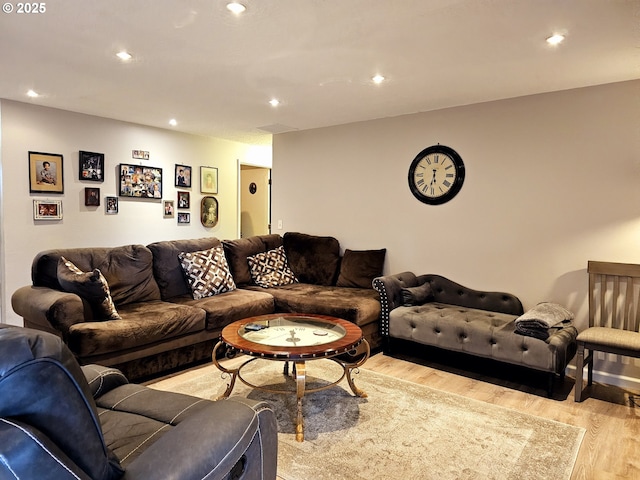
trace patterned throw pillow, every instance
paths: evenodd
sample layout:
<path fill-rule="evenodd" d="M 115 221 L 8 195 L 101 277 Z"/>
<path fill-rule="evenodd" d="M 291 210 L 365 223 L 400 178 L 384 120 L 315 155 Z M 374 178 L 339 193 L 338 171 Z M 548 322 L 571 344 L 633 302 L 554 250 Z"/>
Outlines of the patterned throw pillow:
<path fill-rule="evenodd" d="M 265 288 L 280 286 L 295 283 L 298 281 L 288 264 L 284 248 L 281 246 L 275 249 L 248 257 L 249 266 L 252 279 L 258 285 Z"/>
<path fill-rule="evenodd" d="M 235 290 L 236 286 L 230 271 L 222 246 L 219 245 L 208 250 L 192 252 L 182 252 L 177 255 L 179 259 L 188 284 L 191 289 L 193 298 L 199 299 Z"/>
<path fill-rule="evenodd" d="M 64 291 L 76 294 L 88 301 L 92 308 L 97 319 L 104 320 L 115 320 L 121 318 L 116 309 L 112 299 L 107 281 L 98 268 L 90 272 L 84 272 L 71 262 L 63 257 L 60 257 L 57 268 L 57 273 L 58 281 Z"/>

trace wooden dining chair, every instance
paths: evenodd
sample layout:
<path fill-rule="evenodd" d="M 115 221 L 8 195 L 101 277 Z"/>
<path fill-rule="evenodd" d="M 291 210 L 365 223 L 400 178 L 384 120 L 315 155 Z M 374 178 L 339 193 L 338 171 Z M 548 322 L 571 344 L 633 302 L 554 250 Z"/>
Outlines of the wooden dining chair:
<path fill-rule="evenodd" d="M 640 357 L 640 265 L 608 262 L 588 261 L 589 287 L 589 328 L 579 333 L 577 339 L 575 402 L 582 402 L 583 370 L 585 363 L 588 367 L 588 385 L 592 385 L 594 352 L 598 351 L 623 356 Z"/>

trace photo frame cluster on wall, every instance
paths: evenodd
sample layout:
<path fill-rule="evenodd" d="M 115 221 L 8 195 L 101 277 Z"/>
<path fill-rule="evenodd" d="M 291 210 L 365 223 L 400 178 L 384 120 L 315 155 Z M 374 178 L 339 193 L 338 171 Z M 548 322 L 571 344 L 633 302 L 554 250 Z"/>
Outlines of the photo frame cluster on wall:
<path fill-rule="evenodd" d="M 162 199 L 163 185 L 163 168 L 123 163 L 118 165 L 118 196 L 105 196 L 105 214 L 112 215 L 119 213 L 119 197 L 158 199 Z M 43 194 L 64 194 L 64 167 L 62 154 L 29 151 L 29 181 L 30 193 Z M 217 225 L 219 217 L 219 207 L 217 198 L 208 194 L 218 194 L 218 168 L 209 166 L 200 166 L 200 193 L 207 194 L 200 199 L 200 219 L 203 226 L 210 228 Z M 105 153 L 80 150 L 78 160 L 78 181 L 105 182 Z M 191 206 L 191 191 L 179 190 L 176 201 L 167 199 L 162 202 L 164 219 L 176 216 L 178 224 L 190 224 L 192 213 L 174 210 L 188 210 Z M 33 200 L 34 220 L 62 220 L 62 200 Z M 190 189 L 193 181 L 193 170 L 191 166 L 182 164 L 175 164 L 174 178 L 176 187 Z M 89 207 L 97 207 L 101 206 L 100 188 L 92 187 L 84 187 L 84 206 Z M 145 160 L 149 160 L 149 151 L 133 150 L 132 157 Z"/>

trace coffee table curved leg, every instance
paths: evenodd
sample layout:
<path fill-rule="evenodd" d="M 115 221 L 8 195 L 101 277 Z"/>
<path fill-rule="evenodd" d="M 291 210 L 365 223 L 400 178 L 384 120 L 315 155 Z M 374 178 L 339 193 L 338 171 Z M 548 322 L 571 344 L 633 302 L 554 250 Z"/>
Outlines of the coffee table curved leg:
<path fill-rule="evenodd" d="M 306 385 L 306 378 L 305 361 L 295 361 L 295 368 L 296 389 L 297 401 L 296 435 L 296 441 L 300 442 L 304 442 L 304 426 L 302 408 L 302 400 L 304 396 Z"/>
<path fill-rule="evenodd" d="M 236 380 L 238 376 L 239 368 L 233 369 L 228 369 L 221 365 L 217 360 L 217 350 L 225 344 L 221 341 L 215 345 L 212 355 L 212 360 L 214 364 L 219 370 L 223 372 L 223 377 L 224 379 L 224 374 L 229 375 L 230 379 L 226 389 L 216 400 L 229 397 L 235 385 Z"/>
<path fill-rule="evenodd" d="M 349 385 L 354 394 L 359 397 L 363 398 L 367 398 L 367 394 L 362 390 L 357 387 L 354 382 L 352 375 L 358 368 L 364 364 L 370 355 L 370 347 L 366 339 L 363 339 L 364 347 L 365 345 L 366 350 L 362 358 L 355 363 L 344 363 L 343 366 L 345 370 L 345 375 Z"/>

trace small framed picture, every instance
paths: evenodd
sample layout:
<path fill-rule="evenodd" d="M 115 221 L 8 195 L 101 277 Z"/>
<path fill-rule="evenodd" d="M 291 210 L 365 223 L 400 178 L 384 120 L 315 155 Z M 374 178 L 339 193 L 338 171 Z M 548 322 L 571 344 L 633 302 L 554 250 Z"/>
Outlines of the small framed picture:
<path fill-rule="evenodd" d="M 181 209 L 186 209 L 190 208 L 190 192 L 184 191 L 178 191 L 177 194 L 178 204 L 178 208 Z"/>
<path fill-rule="evenodd" d="M 58 220 L 62 219 L 62 201 L 58 200 L 33 200 L 33 216 L 34 220 Z"/>
<path fill-rule="evenodd" d="M 205 193 L 218 194 L 218 169 L 214 167 L 200 167 L 201 185 L 200 189 L 201 193 Z"/>
<path fill-rule="evenodd" d="M 100 182 L 104 182 L 104 154 L 84 151 L 79 151 L 79 180 L 84 180 Z"/>
<path fill-rule="evenodd" d="M 60 194 L 64 193 L 63 180 L 63 155 L 29 151 L 29 171 L 30 193 L 53 193 Z"/>
<path fill-rule="evenodd" d="M 118 198 L 114 196 L 107 196 L 106 199 L 106 214 L 110 215 L 117 214 L 118 212 Z"/>
<path fill-rule="evenodd" d="M 190 213 L 181 212 L 177 212 L 177 223 L 180 224 L 189 224 L 190 222 Z"/>
<path fill-rule="evenodd" d="M 164 218 L 173 218 L 174 216 L 174 201 L 170 200 L 166 200 L 163 202 L 164 214 Z"/>
<path fill-rule="evenodd" d="M 132 150 L 132 158 L 136 159 L 149 160 L 150 156 L 149 151 L 137 150 Z"/>
<path fill-rule="evenodd" d="M 204 196 L 201 201 L 201 221 L 202 225 L 209 228 L 215 226 L 218 222 L 218 202 L 216 198 L 212 196 Z"/>
<path fill-rule="evenodd" d="M 85 206 L 100 206 L 100 188 L 94 188 L 86 187 L 85 190 Z"/>
<path fill-rule="evenodd" d="M 189 166 L 175 164 L 175 187 L 181 187 L 190 188 L 192 185 L 192 168 Z"/>

